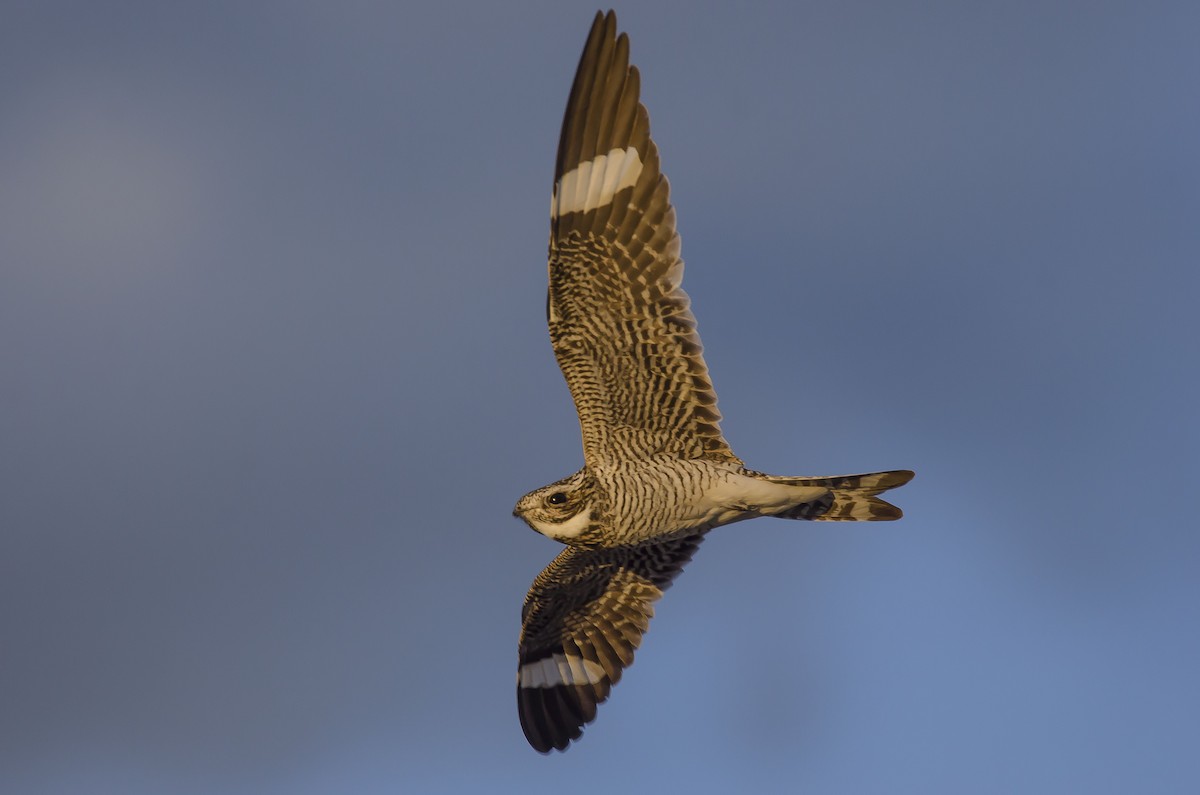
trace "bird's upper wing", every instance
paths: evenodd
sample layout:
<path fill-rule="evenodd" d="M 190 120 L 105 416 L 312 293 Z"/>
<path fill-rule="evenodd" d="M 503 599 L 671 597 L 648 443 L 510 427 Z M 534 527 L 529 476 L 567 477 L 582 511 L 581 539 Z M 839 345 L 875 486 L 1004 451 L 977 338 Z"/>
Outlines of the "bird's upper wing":
<path fill-rule="evenodd" d="M 639 102 L 639 73 L 628 62 L 628 36 L 615 36 L 615 16 L 597 14 L 577 71 L 566 110 L 559 146 L 551 208 L 548 320 L 554 351 L 576 404 L 582 430 L 585 458 L 589 465 L 664 453 L 684 458 L 706 457 L 738 461 L 720 433 L 716 400 L 687 296 L 680 286 L 683 267 L 668 183 L 660 171 L 657 149 L 650 137 L 647 111 Z"/>
<path fill-rule="evenodd" d="M 698 536 L 619 547 L 587 549 L 568 547 L 537 576 L 526 598 L 522 611 L 517 687 L 519 719 L 529 743 L 538 751 L 563 750 L 582 734 L 582 726 L 595 718 L 597 705 L 607 699 L 612 685 L 619 681 L 623 669 L 629 666 L 653 615 L 653 605 L 692 556 L 703 536 Z"/>

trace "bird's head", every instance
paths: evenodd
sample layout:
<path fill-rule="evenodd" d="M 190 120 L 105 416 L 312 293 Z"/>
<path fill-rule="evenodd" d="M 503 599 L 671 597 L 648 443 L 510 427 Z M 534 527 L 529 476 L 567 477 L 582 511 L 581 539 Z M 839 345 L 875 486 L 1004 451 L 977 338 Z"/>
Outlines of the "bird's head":
<path fill-rule="evenodd" d="M 534 530 L 553 539 L 570 544 L 588 544 L 600 527 L 601 521 L 595 498 L 596 493 L 595 482 L 585 470 L 580 470 L 571 476 L 528 493 L 517 502 L 513 514 L 524 521 Z"/>

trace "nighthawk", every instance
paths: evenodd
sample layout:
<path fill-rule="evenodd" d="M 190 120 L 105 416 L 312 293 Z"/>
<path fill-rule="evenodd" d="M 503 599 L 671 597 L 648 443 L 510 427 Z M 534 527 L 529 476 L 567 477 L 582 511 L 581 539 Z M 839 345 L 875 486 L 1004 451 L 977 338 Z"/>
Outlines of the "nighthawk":
<path fill-rule="evenodd" d="M 914 473 L 905 470 L 833 477 L 781 477 L 748 470 L 722 437 L 716 402 L 688 298 L 681 286 L 683 265 L 673 209 L 644 106 L 639 101 L 639 72 L 629 64 L 628 37 L 617 33 L 612 11 L 595 17 L 570 93 L 559 143 L 552 196 L 547 315 L 553 349 L 576 405 L 583 438 L 585 467 L 572 475 L 521 497 L 513 512 L 537 531 L 567 546 L 535 579 L 523 605 L 517 680 L 519 720 L 529 743 L 538 751 L 562 750 L 579 737 L 632 659 L 653 614 L 653 605 L 692 556 L 709 529 L 759 516 L 824 521 L 893 520 L 902 512 L 876 495 L 909 482 Z"/>

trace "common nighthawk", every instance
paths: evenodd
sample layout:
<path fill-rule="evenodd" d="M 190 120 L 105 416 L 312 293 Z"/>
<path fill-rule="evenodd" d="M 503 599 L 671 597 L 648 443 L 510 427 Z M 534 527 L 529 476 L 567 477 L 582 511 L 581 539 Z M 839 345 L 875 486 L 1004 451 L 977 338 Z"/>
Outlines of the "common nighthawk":
<path fill-rule="evenodd" d="M 687 296 L 680 286 L 683 270 L 674 212 L 645 109 L 639 101 L 639 72 L 629 64 L 628 37 L 616 34 L 615 14 L 596 15 L 568 99 L 558 150 L 551 204 L 548 321 L 553 348 L 574 400 L 582 430 L 585 466 L 575 474 L 521 497 L 513 512 L 537 531 L 567 546 L 535 579 L 523 605 L 517 683 L 519 719 L 529 743 L 538 751 L 562 750 L 579 737 L 634 656 L 658 598 L 692 556 L 707 532 L 715 527 L 760 516 L 824 521 L 897 520 L 902 511 L 875 496 L 910 481 L 913 472 L 899 471 L 820 478 L 769 476 L 746 468 L 721 435 L 716 400 Z"/>

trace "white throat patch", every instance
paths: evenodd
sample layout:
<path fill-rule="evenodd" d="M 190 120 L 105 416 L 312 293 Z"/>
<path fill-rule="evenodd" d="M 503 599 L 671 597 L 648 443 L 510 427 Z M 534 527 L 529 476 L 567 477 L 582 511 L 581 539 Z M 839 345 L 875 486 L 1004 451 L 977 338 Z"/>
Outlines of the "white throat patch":
<path fill-rule="evenodd" d="M 531 525 L 540 533 L 548 537 L 558 540 L 572 539 L 577 537 L 587 529 L 590 524 L 590 511 L 584 509 L 574 516 L 562 522 L 557 523 L 534 519 L 530 520 Z"/>

